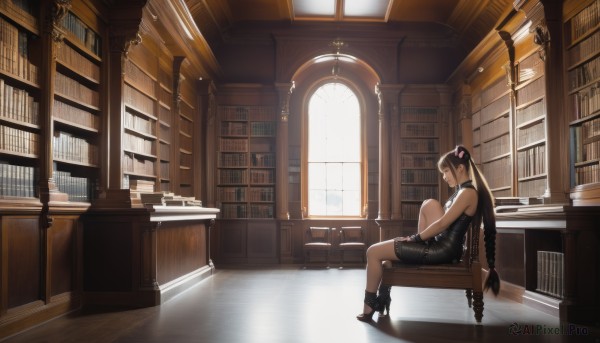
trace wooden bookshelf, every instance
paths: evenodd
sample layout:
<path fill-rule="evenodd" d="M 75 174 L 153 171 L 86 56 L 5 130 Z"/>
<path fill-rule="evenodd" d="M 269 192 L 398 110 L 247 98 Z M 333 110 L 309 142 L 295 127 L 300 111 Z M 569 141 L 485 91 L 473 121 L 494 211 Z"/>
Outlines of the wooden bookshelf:
<path fill-rule="evenodd" d="M 600 80 L 599 68 L 600 64 L 600 1 L 586 1 L 580 5 L 572 15 L 565 20 L 564 29 L 567 82 L 568 106 L 568 113 L 570 120 L 571 146 L 571 186 L 577 189 L 592 188 L 600 184 L 600 90 L 597 85 Z"/>
<path fill-rule="evenodd" d="M 0 8 L 0 138 L 0 199 L 35 198 L 39 196 L 37 191 L 41 134 L 40 127 L 40 93 L 39 66 L 42 58 L 36 52 L 40 49 L 38 21 L 34 13 L 26 11 L 22 7 L 33 6 L 28 2 L 21 1 L 23 6 L 18 6 L 11 1 L 3 1 Z"/>
<path fill-rule="evenodd" d="M 475 154 L 480 154 L 481 166 L 492 192 L 495 197 L 513 196 L 512 183 L 513 170 L 511 154 L 511 124 L 510 120 L 511 106 L 511 102 L 510 89 L 505 78 L 502 77 L 492 82 L 490 85 L 482 89 L 481 94 L 481 108 L 477 115 L 479 124 L 479 151 Z"/>
<path fill-rule="evenodd" d="M 275 198 L 275 145 L 276 127 L 274 107 L 258 105 L 222 105 L 218 107 L 219 126 L 217 176 L 217 200 L 221 205 L 222 217 L 231 219 L 240 218 L 274 218 Z"/>
<path fill-rule="evenodd" d="M 517 197 L 542 197 L 547 189 L 546 146 L 546 108 L 544 62 L 536 51 L 528 54 L 516 63 L 515 112 L 515 142 L 516 152 L 515 161 L 517 173 Z"/>
<path fill-rule="evenodd" d="M 99 176 L 99 132 L 102 116 L 101 108 L 102 56 L 102 38 L 100 33 L 105 30 L 98 21 L 86 21 L 71 10 L 63 18 L 60 24 L 65 33 L 62 43 L 57 50 L 56 71 L 54 78 L 54 95 L 52 107 L 53 133 L 52 141 L 53 163 L 53 177 L 59 191 L 68 195 L 68 200 L 74 202 L 91 202 L 95 195 L 95 191 Z"/>
<path fill-rule="evenodd" d="M 423 200 L 428 198 L 439 199 L 439 172 L 436 165 L 440 155 L 440 129 L 438 107 L 400 107 L 400 150 L 401 210 L 403 220 L 417 221 L 421 204 Z"/>
<path fill-rule="evenodd" d="M 179 145 L 179 193 L 183 196 L 192 196 L 194 192 L 194 153 L 194 127 L 198 124 L 197 117 L 197 109 L 196 96 L 194 93 L 194 85 L 191 79 L 187 77 L 182 73 L 180 76 L 180 95 L 179 112 L 176 120 L 178 121 Z"/>

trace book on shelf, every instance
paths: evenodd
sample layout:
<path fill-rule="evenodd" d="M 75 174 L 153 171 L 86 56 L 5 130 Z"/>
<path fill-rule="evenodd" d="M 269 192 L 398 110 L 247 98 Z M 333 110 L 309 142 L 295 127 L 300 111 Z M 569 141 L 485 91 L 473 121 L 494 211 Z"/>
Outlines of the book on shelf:
<path fill-rule="evenodd" d="M 98 35 L 88 26 L 79 18 L 74 14 L 72 12 L 68 12 L 66 16 L 63 17 L 62 26 L 70 32 L 88 49 L 98 56 L 102 55 L 101 54 L 101 45 L 102 47 L 101 37 Z"/>
<path fill-rule="evenodd" d="M 10 119 L 19 122 L 28 123 L 34 125 L 38 125 L 39 121 L 39 102 L 26 90 L 17 88 L 5 83 L 4 79 L 0 79 L 0 117 Z"/>
<path fill-rule="evenodd" d="M 15 26 L 0 16 L 0 50 L 2 53 L 2 57 L 0 60 L 0 70 L 5 72 L 11 74 L 35 84 L 38 84 L 39 72 L 38 67 L 30 61 L 29 57 L 28 48 L 29 43 L 28 32 L 20 30 Z"/>
<path fill-rule="evenodd" d="M 29 166 L 13 165 L 6 161 L 0 161 L 0 197 L 37 197 L 37 189 L 38 177 L 36 168 Z"/>

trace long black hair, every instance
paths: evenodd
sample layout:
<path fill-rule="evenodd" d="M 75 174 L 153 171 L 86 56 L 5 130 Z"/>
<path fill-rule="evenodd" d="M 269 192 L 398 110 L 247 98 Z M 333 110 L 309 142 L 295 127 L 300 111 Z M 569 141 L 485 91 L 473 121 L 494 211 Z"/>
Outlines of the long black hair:
<path fill-rule="evenodd" d="M 500 279 L 498 274 L 495 269 L 495 252 L 496 230 L 496 221 L 494 207 L 494 199 L 489 188 L 487 181 L 476 165 L 467 149 L 461 145 L 457 145 L 455 149 L 444 154 L 438 162 L 438 169 L 449 168 L 456 181 L 456 168 L 462 164 L 466 169 L 478 193 L 478 201 L 476 213 L 474 215 L 471 224 L 472 228 L 479 229 L 483 223 L 486 254 L 486 259 L 490 269 L 484 285 L 484 290 L 491 289 L 496 296 L 500 287 Z"/>

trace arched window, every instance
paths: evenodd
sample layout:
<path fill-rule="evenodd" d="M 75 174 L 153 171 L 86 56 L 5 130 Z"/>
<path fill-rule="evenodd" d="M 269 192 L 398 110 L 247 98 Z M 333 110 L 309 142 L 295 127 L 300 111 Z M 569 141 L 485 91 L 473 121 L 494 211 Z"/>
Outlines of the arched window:
<path fill-rule="evenodd" d="M 361 203 L 362 199 L 361 188 L 361 116 L 359 102 L 357 96 L 347 85 L 337 82 L 331 82 L 320 86 L 311 97 L 308 104 L 308 216 L 361 216 Z"/>

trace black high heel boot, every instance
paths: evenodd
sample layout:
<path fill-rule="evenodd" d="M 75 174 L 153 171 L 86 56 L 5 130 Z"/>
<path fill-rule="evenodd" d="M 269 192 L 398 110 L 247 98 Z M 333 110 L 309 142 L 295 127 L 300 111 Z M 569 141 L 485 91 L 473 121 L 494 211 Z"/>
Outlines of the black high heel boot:
<path fill-rule="evenodd" d="M 357 319 L 364 322 L 372 321 L 372 317 L 375 312 L 380 311 L 380 307 L 377 295 L 376 294 L 371 292 L 365 291 L 364 304 L 365 304 L 371 308 L 371 312 L 369 313 L 364 313 L 357 315 Z"/>
<path fill-rule="evenodd" d="M 380 312 L 380 316 L 385 316 L 385 312 L 387 309 L 387 315 L 389 315 L 391 300 L 391 286 L 385 285 L 380 285 L 378 292 L 378 296 L 377 299 L 380 307 L 379 312 Z"/>

